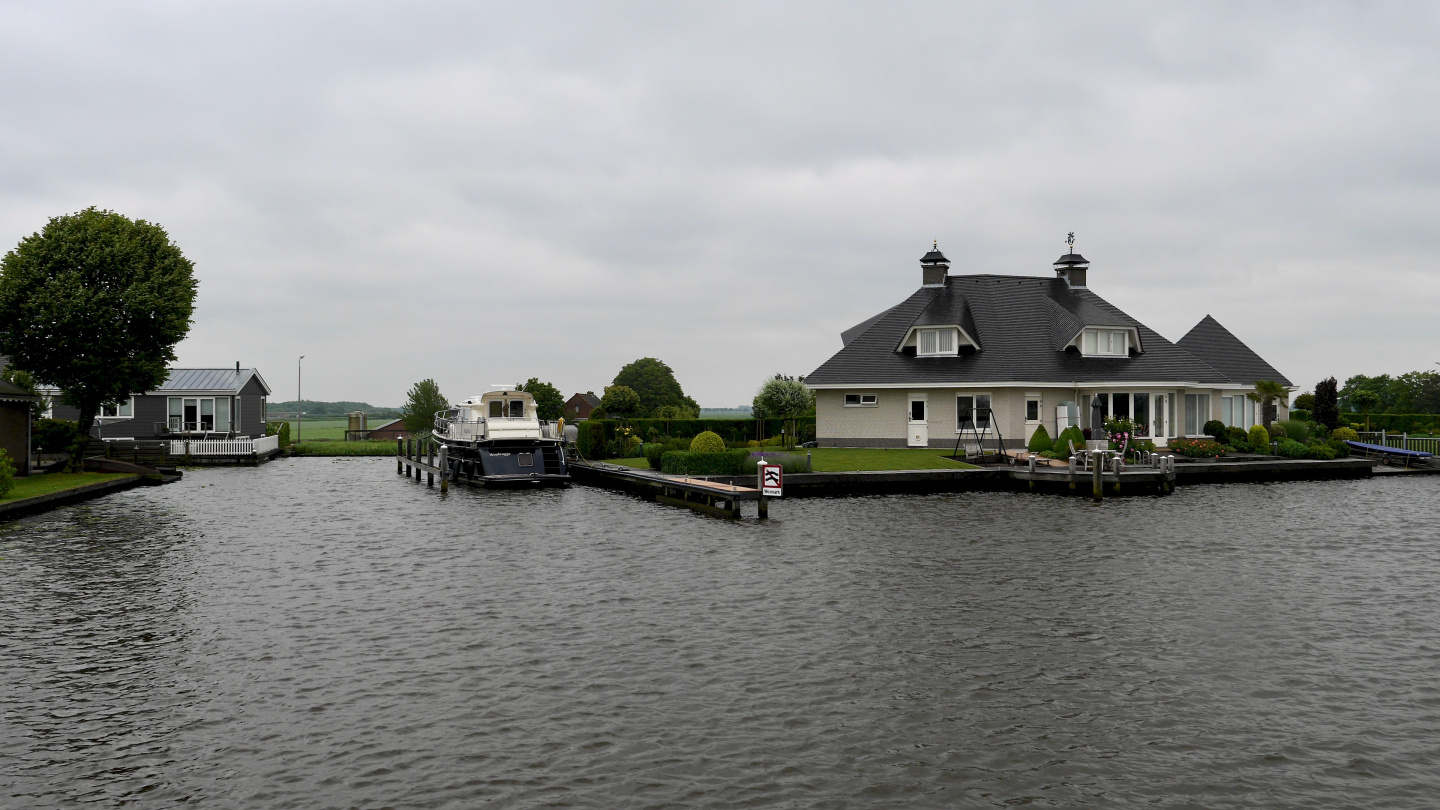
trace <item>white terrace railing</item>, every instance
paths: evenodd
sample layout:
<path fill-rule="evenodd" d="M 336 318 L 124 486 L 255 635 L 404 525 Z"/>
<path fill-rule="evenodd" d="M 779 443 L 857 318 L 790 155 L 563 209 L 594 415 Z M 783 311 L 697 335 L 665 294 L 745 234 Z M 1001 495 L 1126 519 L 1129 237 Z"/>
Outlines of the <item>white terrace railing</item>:
<path fill-rule="evenodd" d="M 1359 431 L 1360 442 L 1402 449 L 1427 452 L 1440 456 L 1440 438 L 1428 437 L 1413 437 L 1405 433 L 1392 433 L 1384 431 L 1375 431 L 1369 432 Z"/>
<path fill-rule="evenodd" d="M 255 439 L 189 440 L 171 440 L 169 453 L 176 456 L 189 455 L 195 456 L 216 455 L 252 455 L 270 452 L 279 448 L 279 436 L 268 436 Z"/>

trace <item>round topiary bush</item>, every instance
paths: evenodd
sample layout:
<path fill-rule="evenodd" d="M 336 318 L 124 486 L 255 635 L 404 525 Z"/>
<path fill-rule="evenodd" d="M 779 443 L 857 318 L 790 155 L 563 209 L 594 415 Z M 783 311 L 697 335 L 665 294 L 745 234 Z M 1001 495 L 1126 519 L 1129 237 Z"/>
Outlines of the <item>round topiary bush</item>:
<path fill-rule="evenodd" d="M 695 436 L 691 443 L 690 448 L 690 452 L 723 452 L 726 448 L 724 440 L 715 432 L 707 430 Z"/>
<path fill-rule="evenodd" d="M 1358 432 L 1351 428 L 1347 427 L 1339 427 L 1330 432 L 1330 438 L 1339 441 L 1359 441 L 1359 436 Z"/>
<path fill-rule="evenodd" d="M 1258 424 L 1251 427 L 1247 435 L 1247 442 L 1250 446 L 1253 453 L 1267 454 L 1271 451 L 1270 444 L 1270 437 L 1268 431 L 1261 425 Z"/>
<path fill-rule="evenodd" d="M 1209 420 L 1203 426 L 1202 433 L 1213 438 L 1218 444 L 1225 444 L 1228 440 L 1228 433 L 1225 425 L 1220 420 Z"/>
<path fill-rule="evenodd" d="M 1268 432 L 1272 441 L 1281 439 L 1288 438 L 1288 432 L 1283 424 L 1273 422 Z"/>

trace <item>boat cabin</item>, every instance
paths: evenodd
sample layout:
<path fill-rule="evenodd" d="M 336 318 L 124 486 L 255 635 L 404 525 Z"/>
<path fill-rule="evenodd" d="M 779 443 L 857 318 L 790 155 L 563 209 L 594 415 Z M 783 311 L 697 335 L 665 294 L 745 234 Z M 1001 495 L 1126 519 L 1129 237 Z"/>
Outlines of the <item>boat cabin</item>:
<path fill-rule="evenodd" d="M 533 396 L 525 391 L 491 391 L 458 403 L 456 407 L 438 413 L 436 419 L 436 433 L 445 438 L 464 441 L 547 438 Z"/>

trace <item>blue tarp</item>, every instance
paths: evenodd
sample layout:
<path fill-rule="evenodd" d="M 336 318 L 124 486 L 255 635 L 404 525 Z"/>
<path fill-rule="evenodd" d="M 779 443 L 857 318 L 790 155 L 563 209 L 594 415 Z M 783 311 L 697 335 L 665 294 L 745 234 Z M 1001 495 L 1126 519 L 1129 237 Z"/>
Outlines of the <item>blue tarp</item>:
<path fill-rule="evenodd" d="M 1351 447 L 1373 453 L 1383 453 L 1412 458 L 1431 458 L 1434 454 L 1427 452 L 1395 448 L 1346 440 L 1346 444 Z"/>

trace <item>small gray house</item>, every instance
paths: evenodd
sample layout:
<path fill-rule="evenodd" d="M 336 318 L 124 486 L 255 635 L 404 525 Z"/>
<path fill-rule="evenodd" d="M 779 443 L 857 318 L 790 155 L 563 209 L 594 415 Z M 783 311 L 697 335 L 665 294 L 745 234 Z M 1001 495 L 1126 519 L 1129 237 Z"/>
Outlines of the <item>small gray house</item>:
<path fill-rule="evenodd" d="M 1258 380 L 1271 380 L 1293 389 L 1291 382 L 1209 315 L 1178 342 L 1171 342 L 1090 290 L 1088 260 L 1070 251 L 1055 262 L 1053 277 L 949 273 L 949 262 L 936 246 L 921 259 L 921 285 L 907 299 L 842 333 L 842 349 L 804 379 L 816 395 L 817 438 L 821 446 L 898 447 L 950 447 L 966 435 L 988 443 L 1001 436 L 1009 447 L 1023 446 L 1042 424 L 1052 438 L 1064 427 L 1080 424 L 1097 396 L 1105 415 L 1132 419 L 1139 435 L 1163 446 L 1172 438 L 1201 436 L 1207 420 L 1247 429 L 1260 421 L 1259 406 L 1246 397 Z"/>
<path fill-rule="evenodd" d="M 271 390 L 256 369 L 242 369 L 237 362 L 236 368 L 172 369 L 166 381 L 157 389 L 134 395 L 124 402 L 103 406 L 90 435 L 101 439 L 160 438 L 251 438 L 264 436 L 266 400 Z M 54 418 L 78 420 L 78 410 L 59 402 L 59 391 L 51 391 Z"/>

